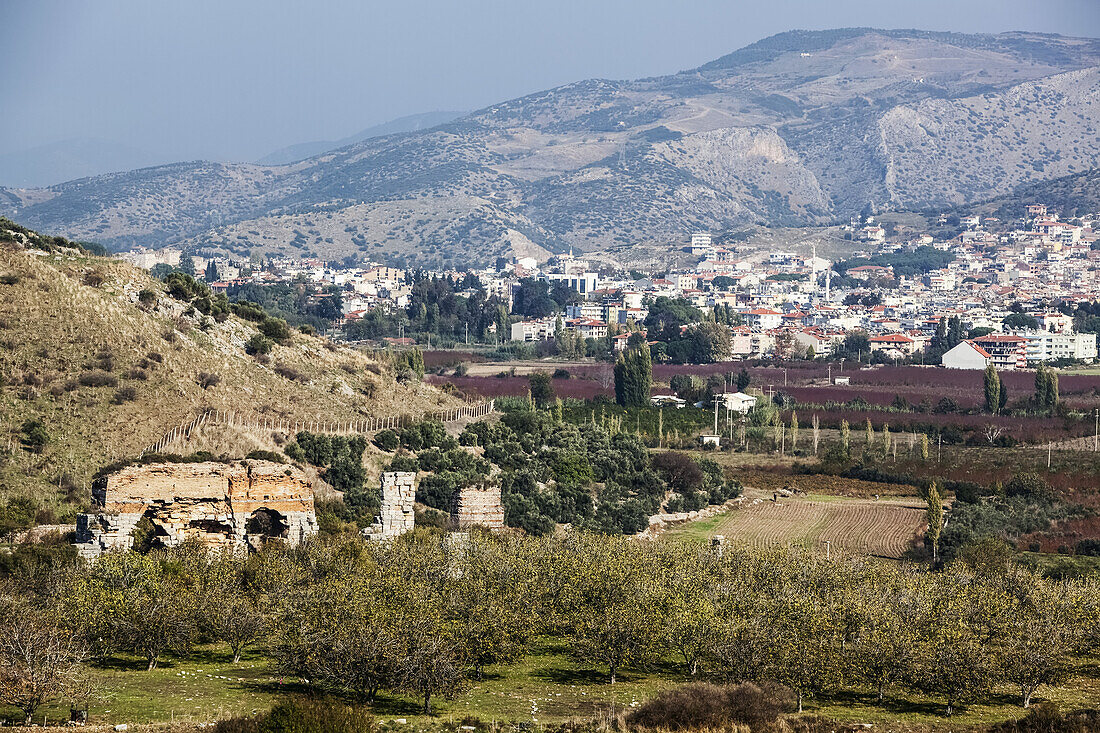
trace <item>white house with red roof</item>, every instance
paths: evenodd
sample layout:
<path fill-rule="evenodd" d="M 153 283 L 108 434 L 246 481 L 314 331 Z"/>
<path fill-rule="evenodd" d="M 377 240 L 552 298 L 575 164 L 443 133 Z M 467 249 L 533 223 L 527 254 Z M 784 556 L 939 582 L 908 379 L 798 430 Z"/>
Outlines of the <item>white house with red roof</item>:
<path fill-rule="evenodd" d="M 971 340 L 965 340 L 943 354 L 940 362 L 944 367 L 954 369 L 984 370 L 991 362 L 991 354 Z"/>
<path fill-rule="evenodd" d="M 773 310 L 762 308 L 747 311 L 742 313 L 743 319 L 747 325 L 754 329 L 768 330 L 777 328 L 781 326 L 783 321 L 783 314 Z"/>

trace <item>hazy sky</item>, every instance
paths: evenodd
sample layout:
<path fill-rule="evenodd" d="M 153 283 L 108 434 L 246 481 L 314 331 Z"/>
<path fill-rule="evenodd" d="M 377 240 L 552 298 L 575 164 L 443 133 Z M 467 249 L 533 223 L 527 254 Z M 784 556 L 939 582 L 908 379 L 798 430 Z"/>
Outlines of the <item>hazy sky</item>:
<path fill-rule="evenodd" d="M 768 35 L 794 28 L 818 29 L 851 26 L 906 27 L 973 32 L 1028 30 L 1100 37 L 1100 0 L 621 0 L 395 0 L 386 3 L 357 0 L 0 0 L 0 22 L 4 46 L 0 56 L 0 154 L 69 138 L 99 138 L 134 146 L 164 160 L 251 160 L 290 143 L 344 137 L 370 125 L 412 113 L 446 109 L 470 109 L 586 77 L 631 78 L 689 69 Z"/>

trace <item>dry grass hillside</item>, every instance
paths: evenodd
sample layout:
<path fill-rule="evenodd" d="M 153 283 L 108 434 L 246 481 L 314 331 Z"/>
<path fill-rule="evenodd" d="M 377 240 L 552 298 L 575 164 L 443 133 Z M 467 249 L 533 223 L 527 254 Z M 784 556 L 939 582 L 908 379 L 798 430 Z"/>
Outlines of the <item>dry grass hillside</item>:
<path fill-rule="evenodd" d="M 293 333 L 285 345 L 276 344 L 268 356 L 248 356 L 243 345 L 257 332 L 254 323 L 231 316 L 221 323 L 192 311 L 166 293 L 162 284 L 127 264 L 62 247 L 48 253 L 7 242 L 0 245 L 0 425 L 0 498 L 26 494 L 41 505 L 70 510 L 86 498 L 88 482 L 98 468 L 117 460 L 133 457 L 171 428 L 209 408 L 294 420 L 334 420 L 397 414 L 418 414 L 457 403 L 429 385 L 398 385 L 391 370 L 357 352 L 316 337 Z M 228 433 L 220 446 L 208 433 L 205 448 L 233 453 L 242 443 Z M 38 420 L 44 429 L 44 445 L 38 451 L 27 429 Z M 153 291 L 155 300 L 144 303 L 138 297 L 143 290 Z"/>

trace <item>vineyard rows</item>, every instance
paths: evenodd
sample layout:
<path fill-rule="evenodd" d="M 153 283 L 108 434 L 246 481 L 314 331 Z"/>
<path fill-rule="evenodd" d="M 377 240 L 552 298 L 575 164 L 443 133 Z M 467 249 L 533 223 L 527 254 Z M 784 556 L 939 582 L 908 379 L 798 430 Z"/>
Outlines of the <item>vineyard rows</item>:
<path fill-rule="evenodd" d="M 902 556 L 920 530 L 924 514 L 918 506 L 867 500 L 847 500 L 821 501 L 793 498 L 774 503 L 768 500 L 745 504 L 743 508 L 731 510 L 715 527 L 714 533 L 725 536 L 730 543 L 758 548 L 779 545 L 794 545 L 824 549 L 827 541 L 833 550 L 897 558 Z"/>

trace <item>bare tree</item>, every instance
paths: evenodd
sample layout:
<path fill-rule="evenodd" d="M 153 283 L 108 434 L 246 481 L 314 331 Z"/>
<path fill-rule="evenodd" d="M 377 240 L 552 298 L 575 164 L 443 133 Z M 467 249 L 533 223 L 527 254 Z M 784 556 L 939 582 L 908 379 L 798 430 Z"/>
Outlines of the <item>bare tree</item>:
<path fill-rule="evenodd" d="M 82 675 L 82 668 L 87 652 L 79 636 L 55 624 L 39 611 L 6 599 L 0 622 L 0 701 L 24 712 L 26 725 L 30 725 L 35 712 L 43 705 L 75 692 Z"/>
<path fill-rule="evenodd" d="M 996 441 L 1003 433 L 1004 429 L 992 423 L 988 423 L 983 430 L 984 437 L 986 438 L 990 445 L 994 445 Z"/>

